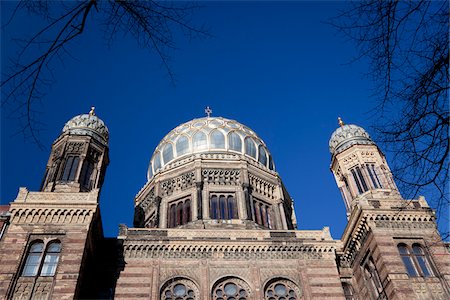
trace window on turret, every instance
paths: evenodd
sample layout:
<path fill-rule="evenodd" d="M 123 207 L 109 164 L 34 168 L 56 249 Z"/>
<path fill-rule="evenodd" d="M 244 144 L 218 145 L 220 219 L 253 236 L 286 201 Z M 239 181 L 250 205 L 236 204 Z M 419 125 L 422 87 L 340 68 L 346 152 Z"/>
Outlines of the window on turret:
<path fill-rule="evenodd" d="M 80 178 L 79 182 L 80 182 L 82 186 L 88 189 L 92 188 L 91 179 L 92 174 L 94 169 L 94 164 L 91 160 L 87 159 L 83 162 L 83 166 L 81 171 Z"/>
<path fill-rule="evenodd" d="M 154 169 L 156 173 L 158 169 L 161 169 L 161 161 L 160 152 L 155 152 L 154 157 Z"/>
<path fill-rule="evenodd" d="M 79 157 L 77 156 L 68 156 L 66 162 L 64 169 L 64 171 L 61 178 L 61 181 L 74 181 L 76 176 L 76 172 L 77 172 L 79 161 Z"/>
<path fill-rule="evenodd" d="M 189 198 L 182 198 L 184 199 L 177 200 L 169 203 L 168 214 L 168 220 L 167 227 L 172 228 L 179 226 L 184 225 L 192 221 L 191 214 L 191 203 Z"/>
<path fill-rule="evenodd" d="M 167 143 L 164 148 L 162 154 L 163 154 L 163 158 L 165 165 L 173 159 L 173 148 L 171 143 Z"/>
<path fill-rule="evenodd" d="M 207 147 L 207 141 L 206 134 L 200 131 L 193 135 L 193 149 L 195 150 L 199 150 L 206 149 Z"/>
<path fill-rule="evenodd" d="M 245 154 L 251 156 L 256 159 L 256 147 L 254 142 L 252 138 L 250 137 L 246 137 L 245 140 Z"/>
<path fill-rule="evenodd" d="M 223 134 L 218 130 L 213 130 L 211 133 L 210 137 L 211 143 L 211 148 L 224 149 L 225 147 L 225 138 Z"/>
<path fill-rule="evenodd" d="M 180 156 L 189 152 L 189 141 L 187 137 L 183 136 L 179 137 L 176 143 L 176 147 L 177 155 Z"/>
<path fill-rule="evenodd" d="M 228 139 L 229 149 L 234 150 L 240 152 L 242 152 L 242 142 L 240 136 L 235 132 L 230 132 L 228 135 Z"/>
<path fill-rule="evenodd" d="M 265 166 L 267 165 L 267 155 L 265 150 L 263 146 L 261 145 L 259 145 L 258 150 L 259 154 L 258 161 Z"/>
<path fill-rule="evenodd" d="M 370 177 L 374 188 L 382 188 L 382 185 L 376 173 L 375 169 L 375 165 L 373 164 L 366 164 L 366 167 L 368 171 Z"/>
<path fill-rule="evenodd" d="M 238 218 L 237 203 L 234 194 L 212 194 L 210 198 L 210 218 L 213 219 L 229 220 Z"/>
<path fill-rule="evenodd" d="M 358 193 L 361 194 L 367 191 L 368 191 L 368 187 L 364 178 L 362 174 L 361 170 L 359 166 L 356 167 L 350 170 L 352 174 L 356 185 L 358 190 Z"/>

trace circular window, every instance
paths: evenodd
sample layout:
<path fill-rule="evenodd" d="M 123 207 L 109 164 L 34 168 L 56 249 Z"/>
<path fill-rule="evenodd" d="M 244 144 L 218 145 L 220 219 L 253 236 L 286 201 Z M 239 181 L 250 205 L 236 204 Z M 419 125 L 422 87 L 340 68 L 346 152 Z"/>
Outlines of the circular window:
<path fill-rule="evenodd" d="M 176 279 L 178 280 L 173 280 L 165 284 L 162 290 L 161 295 L 161 300 L 190 300 L 199 299 L 199 292 L 197 288 L 190 280 L 184 279 Z"/>
<path fill-rule="evenodd" d="M 217 300 L 245 300 L 250 299 L 250 290 L 247 284 L 243 280 L 236 278 L 226 278 L 217 284 L 213 291 L 212 295 L 212 299 Z"/>
<path fill-rule="evenodd" d="M 292 282 L 288 280 L 278 280 L 270 282 L 265 291 L 265 300 L 296 300 L 301 299 L 301 292 L 299 288 Z"/>

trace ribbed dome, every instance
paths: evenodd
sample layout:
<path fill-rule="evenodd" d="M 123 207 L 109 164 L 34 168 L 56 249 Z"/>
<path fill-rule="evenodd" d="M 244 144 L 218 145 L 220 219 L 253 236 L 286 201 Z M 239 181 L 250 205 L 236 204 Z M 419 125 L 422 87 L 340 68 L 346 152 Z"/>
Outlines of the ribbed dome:
<path fill-rule="evenodd" d="M 66 134 L 85 135 L 91 136 L 95 138 L 99 141 L 105 144 L 108 144 L 109 137 L 109 133 L 108 129 L 102 120 L 94 114 L 81 114 L 83 115 L 78 115 L 69 120 L 64 126 L 62 130 L 62 134 Z"/>
<path fill-rule="evenodd" d="M 348 124 L 350 125 L 344 125 L 336 129 L 332 135 L 329 142 L 329 148 L 332 155 L 338 154 L 347 149 L 353 145 L 366 145 L 371 144 L 369 145 L 375 144 L 371 139 L 368 133 L 362 128 L 356 125 Z"/>
<path fill-rule="evenodd" d="M 226 152 L 239 153 L 248 157 L 258 162 L 270 170 L 274 170 L 272 158 L 264 142 L 249 128 L 236 121 L 220 117 L 206 117 L 195 119 L 180 125 L 171 131 L 164 137 L 156 148 L 151 159 L 148 171 L 148 181 L 152 178 L 155 173 L 169 163 L 179 158 L 197 153 L 214 152 Z"/>

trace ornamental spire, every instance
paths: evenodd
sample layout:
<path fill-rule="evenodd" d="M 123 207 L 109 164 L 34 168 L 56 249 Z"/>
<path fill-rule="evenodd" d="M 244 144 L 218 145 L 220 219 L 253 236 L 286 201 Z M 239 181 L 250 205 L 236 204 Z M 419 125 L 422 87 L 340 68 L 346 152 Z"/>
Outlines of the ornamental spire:
<path fill-rule="evenodd" d="M 346 124 L 342 121 L 341 117 L 338 117 L 338 124 L 342 127 Z"/>
<path fill-rule="evenodd" d="M 95 116 L 95 110 L 94 112 L 95 108 L 96 107 L 92 106 L 90 111 L 89 112 L 90 117 L 91 116 Z"/>
<path fill-rule="evenodd" d="M 208 105 L 205 109 L 205 112 L 208 118 L 211 117 L 212 111 L 212 110 Z"/>

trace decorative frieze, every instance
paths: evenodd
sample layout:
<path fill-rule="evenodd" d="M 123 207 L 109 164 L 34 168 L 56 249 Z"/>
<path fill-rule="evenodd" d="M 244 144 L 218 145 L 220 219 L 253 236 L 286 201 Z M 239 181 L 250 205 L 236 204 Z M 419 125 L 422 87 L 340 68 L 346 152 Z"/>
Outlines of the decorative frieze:
<path fill-rule="evenodd" d="M 31 224 L 29 223 L 38 224 L 82 224 L 90 222 L 93 216 L 94 210 L 90 209 L 85 209 L 81 208 L 77 209 L 55 208 L 45 208 L 41 209 L 25 208 L 18 209 L 11 209 L 11 223 L 20 224 Z"/>
<path fill-rule="evenodd" d="M 81 154 L 83 152 L 85 143 L 81 142 L 68 142 L 67 144 L 66 151 L 69 153 L 79 153 Z"/>
<path fill-rule="evenodd" d="M 275 199 L 275 192 L 274 194 L 275 189 L 275 185 L 252 174 L 249 174 L 249 181 L 251 188 L 252 186 L 253 191 L 261 195 L 263 195 L 271 199 Z"/>
<path fill-rule="evenodd" d="M 163 196 L 167 196 L 172 194 L 173 192 L 181 190 L 184 190 L 191 187 L 195 185 L 195 176 L 194 172 L 188 172 L 174 178 L 163 181 L 160 184 Z"/>
<path fill-rule="evenodd" d="M 124 246 L 124 254 L 126 259 L 163 259 L 214 259 L 237 260 L 259 259 L 263 260 L 280 259 L 320 259 L 324 258 L 324 254 L 329 252 L 333 253 L 334 249 L 317 247 L 310 245 L 293 245 L 287 246 L 259 245 L 248 246 L 244 245 L 193 245 L 189 244 L 183 245 L 179 245 L 130 244 Z"/>
<path fill-rule="evenodd" d="M 224 185 L 239 185 L 240 183 L 240 170 L 236 169 L 206 169 L 202 170 L 203 180 L 209 183 L 209 184 Z"/>

